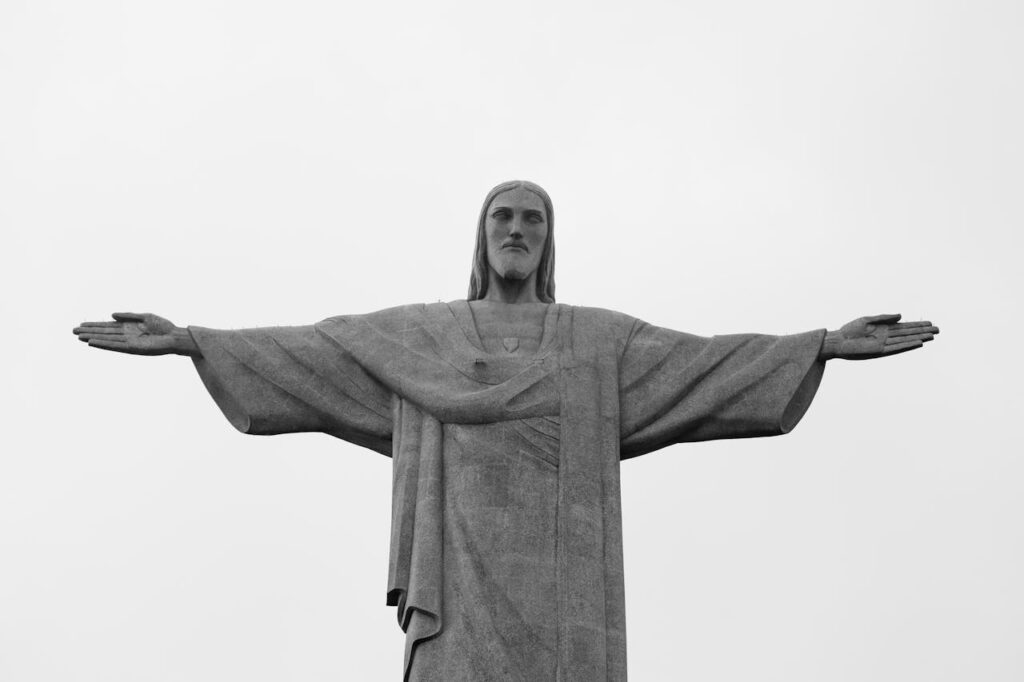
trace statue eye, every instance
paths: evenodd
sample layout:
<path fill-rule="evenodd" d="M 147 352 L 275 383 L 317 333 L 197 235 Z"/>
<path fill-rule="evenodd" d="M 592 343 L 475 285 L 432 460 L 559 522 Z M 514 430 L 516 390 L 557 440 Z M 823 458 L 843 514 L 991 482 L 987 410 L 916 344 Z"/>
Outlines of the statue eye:
<path fill-rule="evenodd" d="M 492 214 L 492 218 L 499 220 L 508 219 L 512 213 L 507 209 L 496 209 Z"/>

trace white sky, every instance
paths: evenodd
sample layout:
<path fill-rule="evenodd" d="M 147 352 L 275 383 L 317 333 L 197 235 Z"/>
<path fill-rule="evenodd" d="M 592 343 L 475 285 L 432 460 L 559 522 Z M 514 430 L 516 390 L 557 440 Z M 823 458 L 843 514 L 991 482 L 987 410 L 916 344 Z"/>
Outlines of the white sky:
<path fill-rule="evenodd" d="M 311 322 L 332 315 L 465 296 L 478 203 L 492 184 L 520 176 L 544 184 L 556 202 L 559 301 L 607 307 L 692 333 L 797 332 L 891 310 L 938 323 L 944 334 L 923 351 L 868 363 L 833 363 L 804 422 L 788 437 L 672 447 L 623 465 L 629 663 L 632 680 L 833 682 L 1010 681 L 1024 680 L 1024 552 L 1021 441 L 1021 189 L 1024 184 L 1024 6 L 1016 2 L 474 2 L 142 2 L 5 1 L 0 7 L 0 190 L 4 446 L 0 461 L 0 680 L 64 682 L 397 680 L 404 639 L 385 600 L 391 461 L 325 436 L 242 437 L 221 417 L 185 358 L 139 358 L 88 350 L 69 333 L 74 324 L 120 310 L 156 311 L 181 324 L 234 327 Z"/>

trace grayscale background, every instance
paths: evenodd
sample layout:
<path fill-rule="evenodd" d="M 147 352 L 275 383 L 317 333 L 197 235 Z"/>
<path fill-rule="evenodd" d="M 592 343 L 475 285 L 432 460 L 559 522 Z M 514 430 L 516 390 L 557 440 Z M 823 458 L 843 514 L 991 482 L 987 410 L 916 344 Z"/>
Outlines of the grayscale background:
<path fill-rule="evenodd" d="M 1024 569 L 1021 356 L 1024 5 L 1018 2 L 321 2 L 5 0 L 0 6 L 0 179 L 3 446 L 0 458 L 0 679 L 16 682 L 393 681 L 400 677 L 403 638 L 385 601 L 391 461 L 326 436 L 243 437 L 222 418 L 184 357 L 141 358 L 89 350 L 71 335 L 72 326 L 119 310 L 157 312 L 181 324 L 227 327 L 309 323 L 331 315 L 466 296 L 478 203 L 493 184 L 515 177 L 546 186 L 556 202 L 558 300 L 604 307 L 693 333 L 796 332 L 890 311 L 938 323 L 943 335 L 920 352 L 866 363 L 831 362 L 817 399 L 800 427 L 787 437 L 673 447 L 623 464 L 630 678 L 714 682 L 1013 682 L 1024 679 Z"/>

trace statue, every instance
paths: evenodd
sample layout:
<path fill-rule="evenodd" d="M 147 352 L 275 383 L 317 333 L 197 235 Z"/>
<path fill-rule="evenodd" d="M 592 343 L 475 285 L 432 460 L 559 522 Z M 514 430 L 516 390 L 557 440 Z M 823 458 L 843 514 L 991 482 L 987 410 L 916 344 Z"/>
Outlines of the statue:
<path fill-rule="evenodd" d="M 322 431 L 393 458 L 393 503 L 387 603 L 394 606 L 406 637 L 404 679 L 414 681 L 549 680 L 589 682 L 626 680 L 619 462 L 679 442 L 776 435 L 790 431 L 802 417 L 817 390 L 827 359 L 874 359 L 920 348 L 940 331 L 928 321 L 901 323 L 897 314 L 859 318 L 835 331 L 818 330 L 789 336 L 742 334 L 707 338 L 660 328 L 617 312 L 554 303 L 554 213 L 548 193 L 533 183 L 519 181 L 500 184 L 486 196 L 480 218 L 468 300 L 393 308 L 365 315 L 333 317 L 309 326 L 229 330 L 182 328 L 153 314 L 115 313 L 112 321 L 82 323 L 73 333 L 95 348 L 142 355 L 190 355 L 204 384 L 230 423 L 246 434 Z"/>

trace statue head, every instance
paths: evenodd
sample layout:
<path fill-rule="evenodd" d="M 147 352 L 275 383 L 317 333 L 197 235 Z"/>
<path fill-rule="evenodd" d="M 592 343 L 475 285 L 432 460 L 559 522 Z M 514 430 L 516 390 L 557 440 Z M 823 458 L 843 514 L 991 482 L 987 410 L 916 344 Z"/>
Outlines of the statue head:
<path fill-rule="evenodd" d="M 490 191 L 484 201 L 480 214 L 468 300 L 482 299 L 486 296 L 492 270 L 500 277 L 512 280 L 527 279 L 536 272 L 536 295 L 541 302 L 554 303 L 554 244 L 553 229 L 554 217 L 551 199 L 543 188 L 529 181 L 510 181 L 499 184 Z"/>

